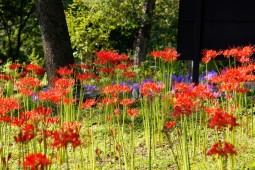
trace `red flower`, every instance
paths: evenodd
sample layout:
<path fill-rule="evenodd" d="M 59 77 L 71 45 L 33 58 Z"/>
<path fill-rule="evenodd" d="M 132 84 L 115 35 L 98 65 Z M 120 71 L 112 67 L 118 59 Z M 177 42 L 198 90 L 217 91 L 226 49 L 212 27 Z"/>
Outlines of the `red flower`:
<path fill-rule="evenodd" d="M 3 115 L 8 113 L 14 110 L 19 108 L 19 101 L 17 99 L 13 98 L 0 98 L 0 115 Z"/>
<path fill-rule="evenodd" d="M 58 103 L 63 99 L 64 95 L 66 95 L 68 91 L 67 91 L 64 89 L 55 88 L 45 91 L 40 92 L 38 96 L 39 98 L 39 100 L 43 101 L 48 100 L 57 104 Z"/>
<path fill-rule="evenodd" d="M 127 111 L 128 115 L 132 118 L 137 115 L 139 115 L 139 110 L 137 109 L 128 109 Z"/>
<path fill-rule="evenodd" d="M 23 77 L 25 78 L 21 78 L 17 84 L 18 90 L 21 93 L 25 95 L 30 96 L 33 92 L 34 88 L 39 87 L 40 85 L 40 80 L 36 78 L 28 77 Z"/>
<path fill-rule="evenodd" d="M 129 59 L 129 56 L 128 56 L 124 54 L 120 54 L 120 55 L 117 53 L 113 51 L 103 51 L 103 50 L 98 52 L 97 51 L 96 56 L 103 61 L 106 61 L 112 63 L 117 63 L 121 61 L 124 61 Z"/>
<path fill-rule="evenodd" d="M 83 73 L 76 75 L 77 79 L 82 82 L 86 81 L 95 77 L 96 76 L 92 73 Z"/>
<path fill-rule="evenodd" d="M 111 86 L 107 86 L 103 88 L 102 93 L 108 94 L 119 93 L 126 93 L 131 91 L 132 90 L 129 86 L 125 85 L 113 85 Z"/>
<path fill-rule="evenodd" d="M 25 67 L 26 71 L 30 71 L 34 73 L 39 76 L 43 75 L 45 71 L 45 69 L 37 65 L 33 64 L 29 64 Z"/>
<path fill-rule="evenodd" d="M 224 112 L 222 110 L 218 109 L 216 109 L 214 114 L 209 120 L 209 124 L 210 128 L 214 128 L 221 129 L 223 127 L 229 127 L 231 131 L 232 130 L 234 126 L 238 126 L 239 125 L 236 121 L 236 118 L 234 116 Z"/>
<path fill-rule="evenodd" d="M 57 79 L 54 83 L 55 87 L 62 89 L 64 89 L 68 90 L 73 86 L 75 82 L 74 79 L 70 79 L 61 78 Z"/>
<path fill-rule="evenodd" d="M 36 108 L 35 107 L 35 112 L 38 112 L 36 113 L 42 116 L 49 116 L 51 114 L 52 110 L 52 108 L 48 107 L 46 108 L 41 105 L 39 106 Z"/>
<path fill-rule="evenodd" d="M 202 60 L 204 63 L 208 63 L 210 60 L 215 58 L 221 54 L 222 54 L 222 51 L 216 52 L 218 51 L 213 50 L 209 50 L 205 49 L 204 51 L 203 49 L 202 56 Z"/>
<path fill-rule="evenodd" d="M 73 72 L 73 70 L 69 69 L 66 67 L 60 67 L 57 71 L 58 74 L 62 76 L 68 76 L 72 74 Z"/>
<path fill-rule="evenodd" d="M 231 144 L 226 142 L 222 143 L 220 140 L 219 142 L 213 145 L 211 149 L 207 152 L 207 155 L 212 155 L 217 154 L 219 156 L 225 156 L 227 158 L 229 154 L 231 155 L 235 155 L 238 153 L 235 150 L 234 145 Z"/>
<path fill-rule="evenodd" d="M 0 80 L 6 80 L 7 81 L 11 79 L 12 78 L 11 75 L 3 73 L 4 72 L 0 72 Z"/>
<path fill-rule="evenodd" d="M 63 103 L 65 104 L 69 104 L 74 103 L 78 100 L 76 99 L 64 99 Z"/>
<path fill-rule="evenodd" d="M 66 122 L 68 123 L 64 123 L 62 126 L 63 129 L 66 130 L 70 129 L 70 128 L 75 130 L 76 132 L 80 131 L 81 127 L 81 123 L 75 122 Z"/>
<path fill-rule="evenodd" d="M 115 68 L 115 69 L 122 70 L 126 70 L 127 68 L 127 64 L 121 63 L 122 64 L 118 64 Z"/>
<path fill-rule="evenodd" d="M 92 106 L 96 104 L 96 100 L 94 99 L 85 99 L 87 100 L 83 103 L 82 103 L 80 107 L 83 108 L 87 109 L 92 107 Z"/>
<path fill-rule="evenodd" d="M 9 68 L 9 69 L 13 70 L 17 69 L 21 67 L 21 65 L 17 63 L 14 63 L 10 65 Z"/>
<path fill-rule="evenodd" d="M 59 116 L 54 116 L 56 117 L 48 117 L 44 118 L 43 122 L 45 125 L 54 124 L 58 123 L 60 119 Z"/>
<path fill-rule="evenodd" d="M 35 154 L 31 154 L 27 155 L 23 164 L 26 170 L 27 166 L 30 170 L 41 170 L 48 166 L 48 165 L 52 163 L 52 161 L 46 157 L 47 156 L 41 153 L 33 153 Z"/>
<path fill-rule="evenodd" d="M 126 105 L 127 106 L 131 105 L 136 101 L 134 99 L 130 99 L 126 98 L 128 99 L 122 99 L 120 102 L 121 105 Z"/>
<path fill-rule="evenodd" d="M 172 62 L 176 60 L 178 60 L 176 59 L 180 56 L 179 55 L 176 50 L 177 49 L 170 48 L 166 48 L 162 51 L 154 51 L 149 54 L 155 58 L 161 58 L 166 62 Z"/>
<path fill-rule="evenodd" d="M 54 132 L 54 135 L 53 133 L 52 137 L 54 141 L 52 144 L 53 147 L 57 147 L 57 149 L 61 149 L 59 148 L 64 147 L 66 148 L 69 143 L 72 144 L 73 148 L 77 148 L 76 147 L 81 145 L 82 144 L 80 140 L 79 139 L 79 131 L 78 133 L 77 128 L 73 128 L 69 127 L 67 128 L 63 128 L 59 131 Z"/>
<path fill-rule="evenodd" d="M 248 62 L 250 61 L 250 57 L 253 55 L 254 51 L 254 46 L 246 46 L 244 47 L 240 47 L 224 50 L 223 54 L 225 58 L 226 57 L 232 57 L 236 58 L 239 62 L 244 63 L 244 62 Z"/>
<path fill-rule="evenodd" d="M 174 128 L 176 125 L 176 121 L 169 121 L 165 123 L 165 127 L 168 129 L 170 128 Z"/>
<path fill-rule="evenodd" d="M 126 72 L 122 75 L 124 75 L 124 77 L 131 78 L 135 77 L 137 75 L 135 73 L 131 72 Z"/>
<path fill-rule="evenodd" d="M 107 105 L 112 105 L 116 103 L 117 102 L 117 98 L 108 98 L 106 97 L 101 99 L 102 104 Z"/>
<path fill-rule="evenodd" d="M 146 82 L 147 83 L 143 83 L 140 88 L 139 90 L 143 96 L 149 96 L 154 95 L 160 92 L 162 92 L 160 91 L 164 88 L 164 84 L 160 83 L 159 85 L 158 83 Z"/>
<path fill-rule="evenodd" d="M 119 116 L 121 111 L 119 110 L 121 109 L 115 109 L 114 111 L 114 115 L 117 116 Z"/>
<path fill-rule="evenodd" d="M 35 133 L 34 132 L 35 130 L 33 125 L 29 124 L 25 124 L 24 126 L 23 124 L 22 131 L 17 135 L 19 136 L 14 136 L 14 140 L 18 143 L 19 142 L 27 142 L 31 140 L 35 137 Z"/>

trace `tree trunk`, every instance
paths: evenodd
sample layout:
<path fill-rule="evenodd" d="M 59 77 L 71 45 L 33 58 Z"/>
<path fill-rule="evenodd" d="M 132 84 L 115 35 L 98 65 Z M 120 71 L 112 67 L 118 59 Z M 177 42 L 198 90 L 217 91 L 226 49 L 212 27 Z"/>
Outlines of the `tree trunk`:
<path fill-rule="evenodd" d="M 135 46 L 135 63 L 140 63 L 145 61 L 149 42 L 150 38 L 150 35 L 152 24 L 153 11 L 155 8 L 155 4 L 156 0 L 145 0 L 144 5 L 144 18 L 142 22 L 141 26 L 138 33 L 138 37 Z"/>
<path fill-rule="evenodd" d="M 45 56 L 45 61 L 47 76 L 48 81 L 50 86 L 55 79 L 56 75 L 56 68 L 67 66 L 74 63 L 74 58 L 72 52 L 71 44 L 65 17 L 62 0 L 36 0 L 36 5 L 39 16 L 39 24 L 41 28 L 42 34 L 43 45 Z"/>

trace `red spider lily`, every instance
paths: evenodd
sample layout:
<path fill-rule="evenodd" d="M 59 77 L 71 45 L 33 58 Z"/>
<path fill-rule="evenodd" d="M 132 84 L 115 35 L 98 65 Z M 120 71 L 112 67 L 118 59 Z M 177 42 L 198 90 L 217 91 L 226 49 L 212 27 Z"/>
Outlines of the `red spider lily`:
<path fill-rule="evenodd" d="M 90 108 L 98 102 L 94 99 L 86 99 L 86 101 L 85 102 L 81 104 L 80 108 L 82 108 L 86 109 Z"/>
<path fill-rule="evenodd" d="M 11 78 L 11 75 L 1 72 L 0 73 L 0 80 L 4 81 L 8 81 L 11 80 L 12 76 Z"/>
<path fill-rule="evenodd" d="M 176 121 L 167 121 L 165 124 L 165 126 L 167 129 L 172 128 L 174 128 L 176 125 Z"/>
<path fill-rule="evenodd" d="M 202 62 L 207 63 L 212 59 L 213 59 L 222 54 L 222 51 L 218 51 L 218 52 L 214 50 L 210 50 L 206 49 L 202 51 Z"/>
<path fill-rule="evenodd" d="M 60 118 L 58 117 L 60 116 L 56 116 L 54 117 L 48 117 L 44 118 L 43 122 L 46 126 L 50 124 L 55 124 L 59 123 Z"/>
<path fill-rule="evenodd" d="M 117 53 L 113 51 L 102 51 L 104 50 L 97 52 L 96 55 L 98 58 L 104 61 L 106 61 L 112 63 L 116 63 L 130 59 L 128 58 L 130 57 L 124 54 L 120 54 L 120 55 Z"/>
<path fill-rule="evenodd" d="M 99 65 L 104 65 L 108 62 L 106 60 L 98 59 L 97 58 L 94 62 L 94 64 Z"/>
<path fill-rule="evenodd" d="M 65 104 L 69 104 L 74 103 L 78 100 L 76 99 L 64 99 L 63 103 Z"/>
<path fill-rule="evenodd" d="M 52 163 L 52 161 L 46 157 L 47 156 L 41 153 L 33 153 L 35 154 L 30 154 L 25 157 L 25 162 L 24 160 L 23 166 L 26 168 L 24 169 L 29 168 L 31 170 L 42 170 Z"/>
<path fill-rule="evenodd" d="M 45 73 L 45 69 L 37 65 L 33 64 L 28 64 L 25 68 L 26 71 L 31 71 L 37 75 L 40 76 L 44 74 Z"/>
<path fill-rule="evenodd" d="M 21 78 L 17 83 L 18 91 L 23 94 L 28 96 L 32 95 L 33 91 L 33 89 L 40 86 L 40 80 L 36 78 L 28 77 L 23 77 L 25 78 Z"/>
<path fill-rule="evenodd" d="M 62 129 L 59 131 L 54 132 L 54 135 L 53 133 L 52 137 L 54 141 L 52 144 L 53 147 L 57 147 L 57 149 L 60 149 L 62 147 L 67 148 L 67 146 L 69 143 L 72 144 L 73 148 L 75 148 L 81 145 L 82 144 L 80 140 L 79 139 L 79 132 L 77 132 L 77 129 L 69 128 L 64 128 L 66 129 Z"/>
<path fill-rule="evenodd" d="M 49 116 L 52 112 L 52 108 L 48 107 L 46 108 L 41 105 L 42 106 L 38 106 L 38 107 L 34 109 L 37 114 L 41 116 Z"/>
<path fill-rule="evenodd" d="M 63 129 L 65 130 L 70 128 L 75 130 L 75 131 L 79 132 L 81 128 L 81 123 L 75 122 L 66 122 L 68 123 L 64 123 L 62 126 Z"/>
<path fill-rule="evenodd" d="M 178 93 L 190 91 L 193 89 L 195 84 L 193 83 L 189 84 L 182 82 L 180 83 L 176 83 L 173 88 L 177 91 L 178 91 Z"/>
<path fill-rule="evenodd" d="M 206 106 L 205 111 L 208 115 L 213 115 L 218 112 L 222 112 L 222 110 L 218 107 L 207 107 Z"/>
<path fill-rule="evenodd" d="M 56 80 L 55 79 L 54 86 L 61 89 L 70 89 L 74 84 L 75 83 L 74 79 L 70 79 L 60 78 Z"/>
<path fill-rule="evenodd" d="M 52 130 L 43 129 L 43 137 L 45 138 L 52 137 L 54 133 L 54 131 Z"/>
<path fill-rule="evenodd" d="M 171 62 L 176 61 L 179 56 L 179 55 L 176 50 L 177 49 L 170 48 L 166 48 L 162 51 L 154 51 L 149 54 L 155 58 L 161 58 L 166 62 Z"/>
<path fill-rule="evenodd" d="M 80 64 L 80 68 L 83 69 L 87 69 L 91 68 L 91 66 L 83 64 Z"/>
<path fill-rule="evenodd" d="M 250 61 L 250 57 L 253 55 L 254 51 L 254 46 L 247 46 L 243 47 L 240 47 L 224 50 L 223 55 L 226 57 L 235 57 L 239 62 L 243 63 L 248 62 Z"/>
<path fill-rule="evenodd" d="M 126 98 L 128 99 L 122 99 L 120 102 L 121 105 L 129 106 L 133 104 L 135 101 L 134 99 L 130 99 Z"/>
<path fill-rule="evenodd" d="M 22 113 L 21 118 L 22 118 L 27 121 L 29 121 L 29 123 L 34 123 L 32 124 L 37 123 L 41 120 L 41 118 L 39 114 L 33 110 L 29 111 L 27 111 Z"/>
<path fill-rule="evenodd" d="M 235 149 L 234 145 L 230 144 L 231 143 L 225 142 L 224 143 L 220 141 L 216 143 L 212 146 L 212 147 L 207 153 L 207 155 L 212 155 L 216 154 L 219 156 L 217 157 L 222 156 L 223 156 L 227 158 L 229 154 L 230 155 L 235 155 L 238 153 L 235 150 Z"/>
<path fill-rule="evenodd" d="M 133 78 L 137 75 L 133 72 L 125 72 L 123 75 L 124 77 L 129 78 Z"/>
<path fill-rule="evenodd" d="M 114 111 L 114 115 L 117 116 L 119 116 L 121 111 L 119 110 L 121 109 L 115 109 Z"/>
<path fill-rule="evenodd" d="M 22 127 L 21 131 L 22 130 L 18 135 L 19 136 L 14 136 L 14 138 L 15 142 L 19 143 L 20 142 L 24 143 L 29 141 L 33 139 L 35 136 L 35 129 L 33 125 L 31 124 L 23 124 Z"/>
<path fill-rule="evenodd" d="M 164 84 L 163 83 L 159 83 L 145 82 L 147 83 L 143 83 L 139 89 L 140 93 L 144 96 L 149 96 L 154 95 L 161 92 L 164 87 Z"/>
<path fill-rule="evenodd" d="M 126 70 L 128 66 L 126 65 L 128 64 L 121 63 L 119 64 L 115 67 L 115 69 L 120 70 Z"/>
<path fill-rule="evenodd" d="M 222 129 L 222 127 L 229 127 L 230 130 L 234 129 L 232 128 L 239 125 L 236 121 L 236 118 L 234 116 L 227 113 L 226 113 L 220 109 L 216 109 L 218 110 L 215 110 L 215 112 L 209 120 L 209 124 L 210 128 L 213 128 Z"/>
<path fill-rule="evenodd" d="M 25 121 L 24 117 L 19 118 L 15 117 L 13 118 L 12 119 L 12 120 L 11 124 L 15 126 L 21 127 L 25 122 Z"/>
<path fill-rule="evenodd" d="M 102 93 L 107 94 L 120 93 L 124 93 L 131 92 L 132 89 L 128 86 L 126 85 L 113 85 L 111 86 L 107 86 L 103 88 Z"/>
<path fill-rule="evenodd" d="M 137 115 L 139 115 L 139 110 L 137 109 L 128 109 L 127 111 L 128 115 L 132 118 Z"/>
<path fill-rule="evenodd" d="M 83 73 L 76 75 L 77 79 L 82 82 L 86 81 L 95 77 L 96 76 L 92 73 Z"/>
<path fill-rule="evenodd" d="M 101 99 L 101 103 L 105 105 L 112 105 L 116 103 L 117 102 L 117 98 L 108 98 L 106 97 Z"/>
<path fill-rule="evenodd" d="M 10 65 L 9 67 L 10 68 L 8 69 L 15 70 L 21 67 L 22 66 L 18 63 L 14 63 Z"/>
<path fill-rule="evenodd" d="M 57 73 L 61 76 L 70 76 L 73 72 L 74 71 L 66 67 L 60 67 L 57 71 Z"/>
<path fill-rule="evenodd" d="M 45 91 L 40 92 L 38 95 L 39 100 L 44 101 L 48 101 L 46 100 L 53 102 L 57 104 L 61 101 L 62 101 L 63 97 L 67 94 L 68 90 L 67 92 L 65 89 L 52 88 L 54 89 L 52 89 Z"/>
<path fill-rule="evenodd" d="M 211 79 L 208 82 L 218 84 L 218 87 L 221 92 L 228 91 L 236 91 L 241 88 L 244 83 L 247 82 L 254 80 L 253 69 L 251 66 L 241 66 L 243 67 L 231 68 L 230 68 L 226 70 L 219 75 L 215 76 Z"/>
<path fill-rule="evenodd" d="M 115 73 L 114 68 L 100 68 L 99 71 L 101 73 L 107 74 L 111 75 Z"/>
<path fill-rule="evenodd" d="M 17 99 L 13 98 L 0 98 L 0 115 L 3 115 L 8 113 L 19 108 L 19 101 Z"/>
<path fill-rule="evenodd" d="M 196 86 L 194 86 L 194 89 L 193 87 L 192 92 L 194 96 L 194 98 L 201 99 L 199 98 L 204 99 L 211 99 L 216 97 L 208 85 L 204 84 L 200 84 Z"/>
<path fill-rule="evenodd" d="M 25 87 L 32 88 L 40 86 L 40 80 L 36 78 L 29 77 L 26 77 L 19 79 L 18 85 L 19 87 L 22 86 L 20 87 Z"/>
<path fill-rule="evenodd" d="M 116 85 L 113 87 L 115 87 L 118 93 L 126 93 L 131 92 L 132 88 L 128 87 L 130 86 L 124 85 Z"/>
<path fill-rule="evenodd" d="M 12 118 L 8 116 L 0 116 L 0 123 L 4 122 L 7 123 L 11 123 L 12 122 Z"/>
<path fill-rule="evenodd" d="M 187 91 L 187 92 L 180 93 L 176 93 L 175 95 L 174 108 L 173 116 L 175 116 L 177 118 L 181 117 L 179 116 L 182 115 L 191 115 L 193 111 L 197 106 L 198 104 L 196 100 L 193 100 L 195 99 L 190 96 L 192 96 L 192 92 Z"/>

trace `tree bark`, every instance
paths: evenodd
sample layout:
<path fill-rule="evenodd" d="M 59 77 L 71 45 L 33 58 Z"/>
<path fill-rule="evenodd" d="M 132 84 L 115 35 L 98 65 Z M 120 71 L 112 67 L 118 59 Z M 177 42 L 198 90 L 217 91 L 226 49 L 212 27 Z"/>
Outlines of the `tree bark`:
<path fill-rule="evenodd" d="M 149 42 L 150 38 L 152 23 L 153 12 L 155 8 L 155 4 L 156 0 L 145 0 L 144 5 L 144 17 L 140 28 L 138 33 L 138 37 L 135 46 L 135 63 L 140 63 L 145 61 Z"/>
<path fill-rule="evenodd" d="M 51 86 L 56 76 L 56 68 L 67 66 L 74 63 L 74 59 L 71 46 L 70 39 L 66 22 L 62 0 L 36 0 L 36 6 L 39 16 L 39 24 L 41 28 L 42 34 L 43 45 L 45 56 L 45 61 L 47 77 L 49 84 Z"/>

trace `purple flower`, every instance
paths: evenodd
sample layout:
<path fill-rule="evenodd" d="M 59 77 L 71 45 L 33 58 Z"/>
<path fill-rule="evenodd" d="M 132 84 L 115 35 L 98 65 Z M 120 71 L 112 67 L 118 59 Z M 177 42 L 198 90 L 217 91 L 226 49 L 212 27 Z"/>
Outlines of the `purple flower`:
<path fill-rule="evenodd" d="M 86 89 L 86 91 L 92 91 L 97 89 L 97 86 L 87 85 L 85 85 Z"/>
<path fill-rule="evenodd" d="M 29 96 L 31 97 L 33 102 L 37 102 L 38 100 L 38 93 L 34 93 L 31 95 Z"/>
<path fill-rule="evenodd" d="M 153 83 L 153 80 L 149 78 L 145 79 L 144 80 L 142 83 L 142 84 L 145 83 L 149 82 Z"/>
<path fill-rule="evenodd" d="M 140 84 L 136 83 L 132 83 L 134 84 L 130 85 L 131 88 L 136 90 L 140 88 Z"/>
<path fill-rule="evenodd" d="M 209 71 L 205 77 L 205 79 L 209 81 L 211 79 L 215 76 L 219 74 L 215 71 L 213 70 L 211 71 Z"/>
<path fill-rule="evenodd" d="M 128 84 L 125 82 L 121 82 L 118 84 L 124 86 Z"/>

